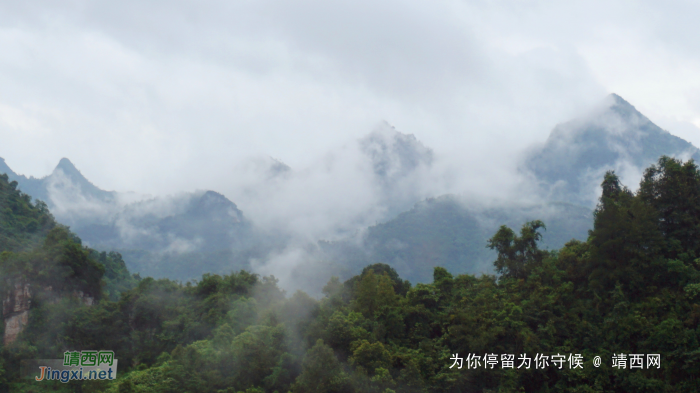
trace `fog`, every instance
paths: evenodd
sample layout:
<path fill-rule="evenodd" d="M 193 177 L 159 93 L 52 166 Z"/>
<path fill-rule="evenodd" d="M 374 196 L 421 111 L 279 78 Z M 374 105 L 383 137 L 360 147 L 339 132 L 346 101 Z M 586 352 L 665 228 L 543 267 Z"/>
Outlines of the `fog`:
<path fill-rule="evenodd" d="M 15 172 L 39 178 L 49 174 L 61 157 L 68 157 L 98 188 L 119 191 L 120 199 L 107 205 L 74 193 L 69 186 L 51 194 L 56 216 L 71 222 L 89 217 L 115 221 L 125 238 L 142 236 L 123 209 L 137 209 L 134 201 L 145 200 L 138 209 L 160 209 L 158 217 L 173 213 L 186 193 L 214 190 L 226 196 L 262 231 L 280 231 L 290 237 L 290 247 L 269 257 L 278 263 L 255 262 L 262 272 L 280 271 L 277 267 L 308 259 L 308 245 L 316 240 L 358 237 L 364 228 L 392 217 L 426 197 L 457 193 L 470 207 L 536 203 L 549 197 L 530 175 L 518 170 L 526 153 L 545 141 L 553 127 L 584 113 L 612 92 L 618 93 L 658 125 L 700 146 L 700 88 L 697 34 L 700 28 L 691 17 L 698 6 L 683 3 L 670 8 L 655 2 L 590 2 L 575 4 L 547 1 L 510 2 L 342 1 L 330 3 L 316 1 L 198 2 L 133 1 L 98 3 L 77 0 L 59 5 L 49 1 L 0 4 L 0 155 Z M 643 168 L 622 159 L 615 165 L 625 184 L 635 189 Z M 588 173 L 587 200 L 594 202 L 601 173 Z M 178 238 L 170 242 L 170 251 L 188 251 L 197 245 Z"/>
<path fill-rule="evenodd" d="M 511 25 L 515 10 L 482 4 L 407 2 L 337 2 L 332 6 L 319 2 L 286 3 L 270 1 L 250 3 L 124 2 L 117 6 L 77 1 L 58 7 L 50 2 L 1 6 L 0 19 L 0 48 L 5 53 L 0 80 L 0 134 L 8 142 L 0 153 L 20 173 L 39 177 L 47 174 L 61 157 L 68 157 L 102 189 L 162 194 L 195 189 L 223 189 L 230 180 L 229 169 L 250 156 L 273 156 L 294 168 L 305 167 L 334 147 L 363 136 L 384 120 L 461 164 L 469 177 L 501 179 L 500 167 L 510 164 L 510 153 L 531 142 L 543 139 L 554 124 L 570 117 L 608 92 L 575 45 L 543 40 L 542 33 L 526 25 L 518 32 L 495 29 Z"/>

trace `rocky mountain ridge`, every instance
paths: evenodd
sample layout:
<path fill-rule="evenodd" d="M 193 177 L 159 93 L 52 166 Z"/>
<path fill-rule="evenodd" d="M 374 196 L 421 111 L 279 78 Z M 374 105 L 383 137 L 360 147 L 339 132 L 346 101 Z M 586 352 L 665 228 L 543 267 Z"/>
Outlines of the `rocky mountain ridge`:
<path fill-rule="evenodd" d="M 348 215 L 350 222 L 335 240 L 303 245 L 305 257 L 337 262 L 348 275 L 369 263 L 385 262 L 393 265 L 401 275 L 413 281 L 429 281 L 433 266 L 446 266 L 458 273 L 489 273 L 494 254 L 486 248 L 486 240 L 504 223 L 516 229 L 526 220 L 543 219 L 549 228 L 544 237 L 546 247 L 557 249 L 573 238 L 585 241 L 592 222 L 592 211 L 600 191 L 599 185 L 606 170 L 615 170 L 626 184 L 634 188 L 643 169 L 663 155 L 685 158 L 700 158 L 700 151 L 691 144 L 658 127 L 618 95 L 612 94 L 599 106 L 584 116 L 556 126 L 543 144 L 530 150 L 521 168 L 522 174 L 538 184 L 540 203 L 482 205 L 456 195 L 434 195 L 426 200 L 422 182 L 431 177 L 436 154 L 412 135 L 402 134 L 386 123 L 344 150 L 329 154 L 328 166 L 359 167 L 368 173 L 360 180 L 375 193 L 372 206 L 366 207 L 368 217 L 380 217 L 374 225 L 368 225 L 362 209 Z M 47 195 L 49 205 L 67 205 L 62 199 L 99 202 L 107 214 L 98 217 L 86 209 L 83 217 L 79 209 L 90 204 L 75 204 L 69 212 L 56 210 L 57 219 L 64 219 L 87 244 L 121 251 L 132 270 L 184 280 L 211 271 L 251 268 L 251 260 L 259 262 L 290 247 L 289 239 L 296 234 L 283 231 L 273 236 L 256 231 L 256 224 L 223 195 L 209 190 L 176 196 L 148 199 L 110 209 L 118 203 L 118 194 L 101 190 L 88 181 L 67 159 L 63 159 L 50 176 L 42 179 L 27 178 L 16 174 L 0 159 L 0 168 L 18 181 L 20 189 L 37 190 L 37 195 Z M 274 195 L 299 188 L 292 182 L 310 182 L 308 171 L 296 171 L 274 158 L 254 162 L 262 181 L 249 190 L 252 199 L 274 204 Z M 300 264 L 297 270 L 309 270 L 308 264 Z M 331 179 L 324 172 L 318 179 Z M 327 277 L 319 277 L 322 286 Z"/>
<path fill-rule="evenodd" d="M 541 184 L 544 198 L 579 204 L 590 207 L 594 206 L 600 193 L 599 187 L 603 174 L 608 170 L 615 170 L 627 184 L 636 184 L 645 168 L 654 163 L 663 155 L 686 159 L 700 160 L 700 150 L 688 142 L 660 128 L 621 97 L 615 94 L 610 94 L 602 105 L 581 117 L 556 126 L 542 145 L 531 150 L 522 168 L 524 172 L 529 173 Z"/>

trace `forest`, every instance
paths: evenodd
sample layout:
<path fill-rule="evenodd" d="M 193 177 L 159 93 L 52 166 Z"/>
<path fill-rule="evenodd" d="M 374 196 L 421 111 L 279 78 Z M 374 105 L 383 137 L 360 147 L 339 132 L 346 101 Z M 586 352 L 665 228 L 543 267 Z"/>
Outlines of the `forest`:
<path fill-rule="evenodd" d="M 700 171 L 695 162 L 663 157 L 646 170 L 636 192 L 630 191 L 611 170 L 602 179 L 602 194 L 595 210 L 593 227 L 586 242 L 573 240 L 557 251 L 542 249 L 539 244 L 547 222 L 530 221 L 515 230 L 503 225 L 484 246 L 496 250 L 495 275 L 454 275 L 442 267 L 434 267 L 432 283 L 409 283 L 387 264 L 375 263 L 345 282 L 335 277 L 324 286 L 322 298 L 316 299 L 303 292 L 285 293 L 274 278 L 241 271 L 223 275 L 205 274 L 198 280 L 185 283 L 130 274 L 119 253 L 98 252 L 82 245 L 79 238 L 54 220 L 44 203 L 34 202 L 3 175 L 0 179 L 0 289 L 5 300 L 17 285 L 29 285 L 33 293 L 27 325 L 14 342 L 4 344 L 0 350 L 0 390 L 24 392 L 210 392 L 214 393 L 435 392 L 695 392 L 700 390 Z M 113 381 L 36 382 L 19 377 L 21 359 L 62 359 L 65 351 L 112 350 L 119 361 L 119 377 Z M 557 366 L 518 368 L 517 358 L 521 355 L 581 355 L 581 367 Z M 621 354 L 659 354 L 660 366 L 638 368 L 613 366 L 613 359 Z M 496 366 L 467 367 L 467 356 L 497 355 Z M 501 355 L 514 354 L 516 367 L 507 367 Z M 466 359 L 463 368 L 455 364 L 457 357 Z M 593 363 L 595 355 L 603 359 L 598 368 Z"/>

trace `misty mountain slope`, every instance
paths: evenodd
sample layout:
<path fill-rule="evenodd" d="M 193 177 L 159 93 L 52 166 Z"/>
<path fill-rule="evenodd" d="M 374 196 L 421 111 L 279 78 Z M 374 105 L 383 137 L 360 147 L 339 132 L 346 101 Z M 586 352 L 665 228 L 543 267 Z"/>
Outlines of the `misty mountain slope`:
<path fill-rule="evenodd" d="M 349 240 L 319 243 L 327 258 L 348 266 L 355 271 L 371 263 L 387 263 L 412 282 L 431 282 L 434 267 L 441 266 L 453 272 L 477 274 L 484 273 L 493 273 L 493 262 L 497 254 L 486 247 L 488 239 L 493 236 L 501 225 L 507 225 L 517 231 L 527 221 L 538 219 L 543 220 L 547 226 L 541 247 L 558 249 L 571 239 L 585 240 L 592 223 L 592 211 L 584 207 L 563 203 L 553 203 L 541 205 L 494 207 L 490 208 L 472 207 L 458 197 L 450 195 L 428 199 L 418 204 L 412 209 L 387 222 L 370 227 L 358 242 Z"/>
<path fill-rule="evenodd" d="M 385 182 L 390 185 L 396 182 L 400 177 L 408 175 L 412 171 L 422 165 L 430 166 L 433 161 L 433 151 L 426 147 L 411 134 L 404 134 L 397 131 L 391 125 L 384 124 L 380 128 L 360 139 L 361 151 L 371 159 L 373 172 Z"/>
<path fill-rule="evenodd" d="M 234 203 L 221 194 L 211 191 L 202 191 L 129 202 L 134 197 L 101 190 L 86 179 L 68 159 L 63 158 L 50 176 L 39 179 L 18 175 L 1 159 L 0 168 L 19 183 L 18 188 L 36 199 L 44 199 L 55 214 L 57 221 L 70 227 L 88 245 L 99 250 L 121 252 L 130 270 L 145 275 L 183 280 L 189 280 L 207 272 L 218 273 L 250 268 L 249 259 L 258 258 L 279 247 L 276 238 L 257 232 Z M 290 169 L 279 162 L 274 170 L 281 173 Z"/>
<path fill-rule="evenodd" d="M 128 204 L 107 223 L 77 226 L 73 229 L 86 241 L 99 247 L 132 248 L 153 251 L 163 250 L 172 251 L 190 251 L 200 248 L 212 249 L 216 250 L 233 247 L 235 243 L 242 244 L 250 231 L 250 225 L 236 205 L 221 194 L 211 191 L 206 191 L 165 198 L 158 198 Z"/>
<path fill-rule="evenodd" d="M 361 137 L 333 147 L 324 154 L 312 158 L 305 164 L 292 169 L 276 160 L 268 158 L 247 159 L 232 168 L 232 182 L 226 185 L 226 195 L 231 197 L 246 213 L 247 217 L 259 227 L 285 233 L 301 242 L 314 241 L 320 238 L 337 238 L 352 234 L 375 223 L 388 220 L 409 209 L 416 203 L 435 194 L 433 188 L 434 155 L 431 149 L 423 145 L 415 136 L 401 133 L 387 123 L 382 123 Z"/>
<path fill-rule="evenodd" d="M 281 247 L 279 238 L 258 231 L 233 202 L 215 191 L 190 193 L 168 198 L 156 198 L 129 204 L 106 224 L 91 224 L 84 227 L 76 227 L 75 232 L 81 235 L 85 242 L 97 249 L 104 250 L 113 249 L 121 252 L 130 270 L 145 275 L 186 281 L 200 276 L 205 273 L 226 273 L 243 269 L 251 270 L 250 260 L 263 257 L 268 253 Z"/>
<path fill-rule="evenodd" d="M 614 169 L 627 184 L 637 184 L 644 168 L 656 162 L 660 156 L 665 155 L 676 157 L 700 159 L 700 151 L 690 143 L 660 128 L 639 112 L 633 106 L 616 94 L 611 94 L 603 105 L 586 116 L 559 125 L 554 128 L 544 145 L 532 151 L 529 155 L 524 166 L 525 171 L 529 171 L 544 186 L 549 199 L 565 201 L 590 206 L 594 205 L 599 193 L 598 187 L 603 174 L 607 170 Z"/>
<path fill-rule="evenodd" d="M 133 202 L 116 192 L 102 190 L 87 180 L 67 158 L 62 159 L 50 175 L 40 179 L 18 175 L 0 157 L 0 173 L 7 173 L 9 180 L 18 182 L 17 188 L 33 198 L 45 201 L 60 222 L 73 227 L 84 241 L 111 246 L 137 245 L 151 250 L 165 247 L 168 238 L 181 238 L 193 241 L 200 239 L 202 246 L 216 248 L 229 247 L 230 236 L 241 236 L 248 231 L 250 225 L 236 205 L 222 194 L 212 191 L 200 191 L 173 196 L 144 199 Z M 278 161 L 274 170 L 282 172 L 290 169 Z"/>
<path fill-rule="evenodd" d="M 363 155 L 370 162 L 375 184 L 379 187 L 380 202 L 386 209 L 385 218 L 390 218 L 408 209 L 414 204 L 422 199 L 420 182 L 425 174 L 432 166 L 434 159 L 434 154 L 432 150 L 424 145 L 412 134 L 404 134 L 398 131 L 392 126 L 384 122 L 372 132 L 358 141 L 360 150 Z"/>
<path fill-rule="evenodd" d="M 59 191 L 64 194 L 69 193 L 75 196 L 79 195 L 83 198 L 93 199 L 108 202 L 113 201 L 116 193 L 102 190 L 97 187 L 85 178 L 69 159 L 62 158 L 51 174 L 42 178 L 27 177 L 22 175 L 17 174 L 6 164 L 4 159 L 0 157 L 0 173 L 6 173 L 11 181 L 17 181 L 20 190 L 36 199 L 44 201 L 52 210 L 56 207 L 57 201 L 52 200 L 52 191 Z"/>
<path fill-rule="evenodd" d="M 500 225 L 507 225 L 517 232 L 526 221 L 538 219 L 545 222 L 547 229 L 544 233 L 542 246 L 557 250 L 571 239 L 586 240 L 588 232 L 592 227 L 592 209 L 600 194 L 599 185 L 606 170 L 613 169 L 629 184 L 638 184 L 643 169 L 654 163 L 663 155 L 700 159 L 700 151 L 691 144 L 661 129 L 619 96 L 611 94 L 601 106 L 585 116 L 557 126 L 542 146 L 530 152 L 524 167 L 545 190 L 544 203 L 520 207 L 517 203 L 488 208 L 469 204 L 450 195 L 425 200 L 411 209 L 384 223 L 370 227 L 359 241 L 321 242 L 322 249 L 333 258 L 356 269 L 369 263 L 385 262 L 391 265 L 410 280 L 430 282 L 433 266 L 442 266 L 451 271 L 473 273 L 492 273 L 495 253 L 486 248 L 486 242 L 497 230 Z"/>
<path fill-rule="evenodd" d="M 542 246 L 557 250 L 572 238 L 585 240 L 592 225 L 592 211 L 605 170 L 615 169 L 626 184 L 637 184 L 643 169 L 664 154 L 682 157 L 700 157 L 699 149 L 659 128 L 619 96 L 610 95 L 605 103 L 588 115 L 557 126 L 543 145 L 531 151 L 522 169 L 545 190 L 545 198 L 523 198 L 541 201 L 527 205 L 517 202 L 490 206 L 449 195 L 430 198 L 447 192 L 438 180 L 444 169 L 436 154 L 412 135 L 403 134 L 385 122 L 365 136 L 332 151 L 304 168 L 294 169 L 271 157 L 248 160 L 236 170 L 236 183 L 227 192 L 238 204 L 211 190 L 129 202 L 121 194 L 104 192 L 87 181 L 68 160 L 63 160 L 50 176 L 40 179 L 21 177 L 25 188 L 37 187 L 39 195 L 44 193 L 58 221 L 70 225 L 85 242 L 95 248 L 122 252 L 131 271 L 154 276 L 186 280 L 210 271 L 214 273 L 249 268 L 267 274 L 286 274 L 290 281 L 324 285 L 329 271 L 352 274 L 371 263 L 388 263 L 413 282 L 430 282 L 435 265 L 460 273 L 492 273 L 495 253 L 485 247 L 488 239 L 505 223 L 517 232 L 526 221 L 540 219 L 547 225 Z M 0 169 L 20 178 L 1 160 Z M 310 271 L 323 264 L 324 274 Z M 317 242 L 321 238 L 338 240 Z"/>

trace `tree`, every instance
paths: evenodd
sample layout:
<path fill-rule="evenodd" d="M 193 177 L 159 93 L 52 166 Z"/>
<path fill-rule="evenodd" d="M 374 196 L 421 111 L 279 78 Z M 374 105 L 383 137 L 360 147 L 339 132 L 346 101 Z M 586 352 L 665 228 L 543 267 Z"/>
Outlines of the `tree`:
<path fill-rule="evenodd" d="M 538 249 L 537 242 L 541 240 L 542 236 L 538 231 L 540 228 L 547 229 L 542 221 L 536 220 L 525 223 L 521 230 L 521 235 L 517 236 L 511 229 L 504 225 L 497 232 L 488 242 L 488 247 L 497 251 L 498 255 L 497 260 L 494 262 L 497 272 L 505 278 L 511 278 L 522 279 L 526 278 L 531 264 L 541 262 L 547 254 L 546 251 Z"/>
<path fill-rule="evenodd" d="M 664 156 L 659 159 L 657 165 L 653 165 L 645 171 L 643 179 L 640 184 L 639 195 L 643 200 L 655 208 L 659 215 L 658 224 L 667 241 L 669 250 L 668 257 L 689 262 L 696 258 L 700 257 L 700 171 L 694 161 L 690 160 L 684 163 L 680 160 Z"/>
<path fill-rule="evenodd" d="M 323 340 L 319 339 L 316 343 L 307 353 L 304 358 L 302 365 L 302 372 L 296 380 L 292 388 L 292 392 L 297 393 L 343 393 L 352 391 L 348 376 L 343 371 L 340 363 L 333 352 L 331 348 L 324 344 Z"/>
<path fill-rule="evenodd" d="M 391 307 L 395 305 L 397 301 L 397 296 L 394 290 L 393 282 L 387 274 L 375 274 L 371 268 L 361 278 L 355 285 L 354 298 L 352 303 L 355 309 L 367 317 L 374 317 L 375 313 L 386 307 Z"/>
<path fill-rule="evenodd" d="M 630 290 L 636 293 L 649 286 L 650 279 L 663 274 L 663 265 L 660 259 L 660 251 L 663 245 L 663 238 L 658 229 L 656 213 L 649 203 L 635 196 L 625 187 L 621 185 L 619 179 L 613 171 L 607 171 L 601 185 L 603 192 L 594 213 L 594 228 L 589 233 L 590 257 L 588 259 L 586 271 L 589 276 L 590 287 L 601 295 L 613 289 L 618 283 L 623 284 L 625 290 Z"/>

